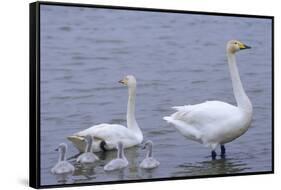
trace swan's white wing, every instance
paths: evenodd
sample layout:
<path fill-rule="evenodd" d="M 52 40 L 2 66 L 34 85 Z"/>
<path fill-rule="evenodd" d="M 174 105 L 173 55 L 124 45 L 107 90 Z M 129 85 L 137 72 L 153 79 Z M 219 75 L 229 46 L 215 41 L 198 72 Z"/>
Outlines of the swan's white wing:
<path fill-rule="evenodd" d="M 217 139 L 213 142 L 218 141 L 217 136 L 224 133 L 226 134 L 228 130 L 232 128 L 235 123 L 240 120 L 241 114 L 240 110 L 236 107 L 224 102 L 218 101 L 208 101 L 200 104 L 183 106 L 172 107 L 178 111 L 168 117 L 163 118 L 170 123 L 174 124 L 175 127 L 186 137 L 191 139 L 205 144 L 211 139 Z"/>
<path fill-rule="evenodd" d="M 92 135 L 95 134 L 95 137 L 98 137 L 96 133 L 99 131 L 109 130 L 111 131 L 115 131 L 116 133 L 117 129 L 120 129 L 121 127 L 121 130 L 124 128 L 128 129 L 125 126 L 116 124 L 111 124 L 104 123 L 96 125 L 95 125 L 86 129 L 75 134 L 73 134 L 79 136 L 84 137 L 88 135 Z M 101 136 L 100 138 L 102 138 Z"/>
<path fill-rule="evenodd" d="M 82 136 L 91 135 L 95 137 L 96 138 L 107 141 L 107 142 L 112 141 L 116 141 L 124 139 L 135 139 L 135 135 L 133 134 L 131 130 L 124 126 L 116 124 L 104 124 L 106 123 L 102 124 L 96 125 L 78 133 L 75 135 Z"/>
<path fill-rule="evenodd" d="M 177 107 L 173 107 L 179 111 L 172 115 L 173 118 L 179 120 L 186 122 L 186 123 L 198 125 L 198 127 L 203 126 L 202 124 L 215 123 L 221 122 L 230 118 L 231 118 L 239 111 L 237 107 L 234 106 L 224 102 L 218 101 L 207 101 L 205 102 L 200 104 Z"/>
<path fill-rule="evenodd" d="M 94 152 L 100 151 L 100 143 L 101 141 L 105 141 L 108 149 L 112 149 L 116 147 L 118 141 L 120 141 L 124 144 L 124 148 L 125 148 L 139 144 L 142 142 L 138 142 L 136 137 L 132 130 L 131 130 L 124 126 L 116 124 L 108 124 L 104 123 L 102 124 L 96 125 L 84 130 L 77 133 L 67 138 L 82 152 L 83 152 L 85 147 L 83 140 L 86 135 L 89 135 L 94 136 L 93 149 Z"/>

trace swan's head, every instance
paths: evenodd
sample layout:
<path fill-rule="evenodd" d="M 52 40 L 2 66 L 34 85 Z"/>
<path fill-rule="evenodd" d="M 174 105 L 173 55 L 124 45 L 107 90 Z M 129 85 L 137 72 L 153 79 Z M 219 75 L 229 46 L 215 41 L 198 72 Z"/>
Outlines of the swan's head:
<path fill-rule="evenodd" d="M 136 85 L 136 80 L 134 76 L 132 75 L 128 75 L 126 76 L 121 80 L 118 82 L 121 83 L 126 86 L 131 87 L 135 87 Z"/>
<path fill-rule="evenodd" d="M 62 143 L 54 150 L 56 151 L 65 152 L 67 148 L 67 144 L 63 143 Z"/>
<path fill-rule="evenodd" d="M 239 51 L 239 50 L 250 49 L 251 47 L 246 45 L 243 43 L 237 40 L 230 40 L 227 44 L 227 53 L 231 53 L 233 54 Z"/>

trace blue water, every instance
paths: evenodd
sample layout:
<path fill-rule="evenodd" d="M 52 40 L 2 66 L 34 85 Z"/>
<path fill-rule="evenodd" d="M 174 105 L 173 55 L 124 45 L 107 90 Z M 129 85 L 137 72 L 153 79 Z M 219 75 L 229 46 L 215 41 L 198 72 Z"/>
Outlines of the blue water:
<path fill-rule="evenodd" d="M 68 142 L 67 158 L 77 154 L 77 150 L 66 140 L 67 136 L 96 124 L 103 123 L 116 123 L 126 125 L 127 88 L 120 85 L 118 81 L 128 74 L 135 75 L 138 83 L 137 90 L 136 117 L 146 139 L 154 141 L 154 155 L 161 163 L 160 167 L 150 172 L 145 172 L 139 169 L 138 165 L 145 155 L 145 151 L 138 147 L 128 149 L 125 153 L 130 163 L 128 168 L 123 172 L 107 173 L 103 172 L 103 166 L 117 154 L 114 150 L 104 154 L 97 154 L 102 158 L 97 167 L 91 170 L 84 170 L 77 166 L 75 173 L 66 183 L 76 183 L 157 178 L 183 176 L 195 176 L 263 171 L 271 171 L 271 133 L 272 108 L 271 59 L 271 20 L 265 19 L 197 15 L 100 9 L 72 7 L 49 6 L 41 5 L 41 185 L 48 185 L 61 183 L 49 172 L 59 157 L 54 150 L 60 142 Z M 162 120 L 163 116 L 169 115 L 174 111 L 169 108 L 176 105 L 193 104 L 215 99 L 235 104 L 227 63 L 225 49 L 226 42 L 231 39 L 237 39 L 250 45 L 253 49 L 237 53 L 237 59 L 241 77 L 244 87 L 253 104 L 254 110 L 253 121 L 251 127 L 246 134 L 226 145 L 227 151 L 226 159 L 210 160 L 210 150 L 201 145 L 186 139 L 171 126 Z M 75 159 L 71 157 L 70 162 L 75 163 Z"/>

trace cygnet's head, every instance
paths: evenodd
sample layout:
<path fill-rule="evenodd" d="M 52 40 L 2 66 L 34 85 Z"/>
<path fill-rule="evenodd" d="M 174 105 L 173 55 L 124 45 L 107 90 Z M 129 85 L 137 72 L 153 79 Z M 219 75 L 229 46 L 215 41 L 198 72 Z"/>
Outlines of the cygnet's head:
<path fill-rule="evenodd" d="M 132 75 L 128 75 L 126 76 L 121 80 L 118 82 L 121 83 L 126 86 L 131 87 L 136 86 L 136 80 L 134 76 Z"/>
<path fill-rule="evenodd" d="M 66 143 L 62 143 L 54 150 L 56 151 L 65 152 L 67 148 L 67 144 Z"/>
<path fill-rule="evenodd" d="M 250 49 L 251 47 L 246 45 L 243 43 L 237 40 L 230 40 L 227 44 L 227 53 L 231 53 L 233 54 L 239 51 L 239 50 Z"/>
<path fill-rule="evenodd" d="M 153 145 L 153 142 L 151 140 L 147 140 L 145 143 L 143 148 L 145 148 L 143 149 L 147 148 L 151 149 Z"/>

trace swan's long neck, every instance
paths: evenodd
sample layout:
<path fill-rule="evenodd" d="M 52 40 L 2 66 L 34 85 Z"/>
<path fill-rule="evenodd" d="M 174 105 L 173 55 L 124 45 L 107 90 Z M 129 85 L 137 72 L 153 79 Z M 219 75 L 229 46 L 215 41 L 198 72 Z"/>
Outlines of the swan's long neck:
<path fill-rule="evenodd" d="M 148 151 L 146 157 L 149 158 L 147 157 L 152 157 L 153 156 L 152 153 L 152 148 L 153 150 L 152 145 L 149 145 L 148 147 Z"/>
<path fill-rule="evenodd" d="M 122 159 L 124 158 L 124 151 L 123 146 L 119 146 L 118 149 L 117 158 Z"/>
<path fill-rule="evenodd" d="M 92 139 L 91 141 L 90 139 L 86 141 L 86 145 L 85 152 L 91 152 L 92 144 Z"/>
<path fill-rule="evenodd" d="M 65 160 L 65 156 L 66 150 L 65 148 L 61 148 L 59 155 L 59 160 L 57 161 L 61 162 L 59 161 L 64 161 Z"/>
<path fill-rule="evenodd" d="M 129 94 L 127 108 L 127 126 L 128 128 L 133 130 L 138 133 L 142 133 L 141 132 L 135 118 L 135 106 L 136 90 L 136 86 L 131 86 L 127 89 L 129 90 Z"/>
<path fill-rule="evenodd" d="M 227 53 L 228 61 L 230 72 L 232 83 L 234 95 L 237 103 L 237 106 L 242 109 L 250 113 L 252 112 L 252 105 L 248 97 L 245 92 L 242 84 L 237 66 L 235 57 L 234 53 Z"/>

